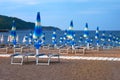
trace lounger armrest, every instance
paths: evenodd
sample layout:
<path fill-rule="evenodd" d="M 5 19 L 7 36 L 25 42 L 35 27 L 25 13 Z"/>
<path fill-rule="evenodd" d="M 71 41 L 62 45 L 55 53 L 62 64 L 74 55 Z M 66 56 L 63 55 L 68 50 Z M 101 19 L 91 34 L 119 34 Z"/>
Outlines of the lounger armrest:
<path fill-rule="evenodd" d="M 47 55 L 43 53 L 39 53 L 41 54 L 36 54 L 36 57 Z"/>
<path fill-rule="evenodd" d="M 13 54 L 9 57 L 12 57 L 20 55 L 19 53 L 14 53 L 16 54 Z"/>
<path fill-rule="evenodd" d="M 56 57 L 61 55 L 58 54 L 53 54 L 51 53 L 47 55 L 50 57 Z"/>

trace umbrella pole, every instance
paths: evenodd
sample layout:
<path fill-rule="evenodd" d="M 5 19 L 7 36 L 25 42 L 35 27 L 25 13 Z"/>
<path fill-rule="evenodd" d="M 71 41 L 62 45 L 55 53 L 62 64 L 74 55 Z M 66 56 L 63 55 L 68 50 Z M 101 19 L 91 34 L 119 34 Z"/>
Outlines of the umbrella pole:
<path fill-rule="evenodd" d="M 14 47 L 14 55 L 16 51 L 15 50 L 15 44 Z"/>
<path fill-rule="evenodd" d="M 15 44 L 14 47 L 15 49 Z"/>
<path fill-rule="evenodd" d="M 90 44 L 88 42 L 87 44 L 87 48 L 89 51 L 90 48 Z"/>
<path fill-rule="evenodd" d="M 39 53 L 39 49 L 36 49 L 36 55 L 40 54 Z"/>
<path fill-rule="evenodd" d="M 99 47 L 100 47 L 98 42 L 97 45 L 97 49 L 99 52 Z"/>

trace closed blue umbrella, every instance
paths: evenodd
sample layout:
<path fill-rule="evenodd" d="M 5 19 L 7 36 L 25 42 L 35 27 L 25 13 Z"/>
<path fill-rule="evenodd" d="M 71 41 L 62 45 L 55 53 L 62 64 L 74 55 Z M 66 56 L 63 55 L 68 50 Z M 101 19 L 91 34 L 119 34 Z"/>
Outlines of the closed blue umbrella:
<path fill-rule="evenodd" d="M 16 38 L 16 42 L 19 43 L 19 36 L 17 34 Z"/>
<path fill-rule="evenodd" d="M 33 36 L 32 30 L 29 34 L 29 44 L 32 44 Z"/>
<path fill-rule="evenodd" d="M 67 32 L 67 38 L 68 40 L 72 40 L 73 38 L 73 21 L 70 22 L 69 30 Z"/>
<path fill-rule="evenodd" d="M 113 38 L 113 45 L 114 47 L 118 46 L 119 40 L 118 36 L 114 35 Z"/>
<path fill-rule="evenodd" d="M 56 38 L 56 31 L 54 29 L 52 36 L 52 42 L 55 47 L 57 43 Z"/>
<path fill-rule="evenodd" d="M 105 30 L 104 32 L 103 30 L 101 39 L 102 43 L 102 46 L 105 46 L 106 42 L 105 39 L 106 41 Z"/>
<path fill-rule="evenodd" d="M 12 41 L 14 45 L 14 48 L 17 42 L 16 41 L 16 32 L 15 21 L 13 19 L 12 28 L 10 34 L 11 43 Z"/>
<path fill-rule="evenodd" d="M 67 45 L 67 30 L 64 31 L 63 40 L 65 45 Z"/>
<path fill-rule="evenodd" d="M 0 39 L 0 42 L 3 43 L 4 42 L 4 38 L 3 33 Z"/>
<path fill-rule="evenodd" d="M 118 35 L 118 47 L 120 47 L 120 37 Z"/>
<path fill-rule="evenodd" d="M 24 42 L 27 47 L 29 43 L 29 36 L 26 34 L 23 38 L 23 44 Z"/>
<path fill-rule="evenodd" d="M 38 12 L 37 15 L 35 26 L 34 33 L 33 32 L 34 45 L 36 49 L 36 54 L 38 54 L 39 53 L 39 49 L 41 45 L 42 41 L 41 42 L 42 31 L 41 20 L 40 16 L 40 12 Z"/>
<path fill-rule="evenodd" d="M 63 38 L 64 37 L 60 36 L 60 41 L 59 41 L 61 45 L 63 42 Z"/>
<path fill-rule="evenodd" d="M 71 42 L 73 38 L 72 31 L 73 33 L 73 21 L 71 21 L 70 24 L 69 29 L 67 31 L 67 36 L 66 34 L 67 42 L 67 43 L 71 43 Z"/>
<path fill-rule="evenodd" d="M 75 34 L 73 30 L 73 22 L 72 19 L 70 23 L 69 30 L 67 32 L 67 38 L 68 44 L 69 42 L 72 47 L 73 48 L 74 48 L 75 40 L 74 42 Z"/>
<path fill-rule="evenodd" d="M 42 33 L 42 28 L 41 23 L 40 12 L 38 12 L 37 15 L 35 26 L 34 32 L 33 35 L 33 39 L 39 39 L 41 37 Z"/>
<path fill-rule="evenodd" d="M 86 23 L 84 30 L 84 36 L 83 34 L 84 38 L 86 38 L 87 39 L 89 34 L 88 29 L 88 23 Z"/>
<path fill-rule="evenodd" d="M 118 44 L 120 48 L 120 36 L 119 38 L 119 41 Z"/>
<path fill-rule="evenodd" d="M 116 42 L 115 40 L 116 46 L 119 46 L 119 39 L 120 38 L 116 37 Z"/>
<path fill-rule="evenodd" d="M 115 46 L 115 42 L 116 38 L 114 34 L 112 38 L 113 38 L 113 40 L 112 43 L 113 41 L 113 46 Z"/>
<path fill-rule="evenodd" d="M 110 33 L 108 37 L 108 41 L 110 45 L 111 46 L 112 46 L 113 36 L 112 38 L 112 33 Z"/>
<path fill-rule="evenodd" d="M 76 37 L 74 30 L 72 34 L 73 37 L 71 43 L 73 48 L 74 48 L 75 42 L 75 35 Z"/>
<path fill-rule="evenodd" d="M 83 37 L 85 38 L 85 43 L 87 44 L 87 48 L 88 50 L 90 46 L 89 45 L 89 35 L 88 28 L 88 24 L 87 22 L 84 29 L 84 33 Z"/>
<path fill-rule="evenodd" d="M 99 27 L 97 27 L 95 35 L 96 43 L 97 43 L 97 47 L 99 47 Z"/>
<path fill-rule="evenodd" d="M 80 35 L 78 43 L 79 41 L 80 45 L 81 46 L 83 41 L 83 37 L 81 36 Z"/>

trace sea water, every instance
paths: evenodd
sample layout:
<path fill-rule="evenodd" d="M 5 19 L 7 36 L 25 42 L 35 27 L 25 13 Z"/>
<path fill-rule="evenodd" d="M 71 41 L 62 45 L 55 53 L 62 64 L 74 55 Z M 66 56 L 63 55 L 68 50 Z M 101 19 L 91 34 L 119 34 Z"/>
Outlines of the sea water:
<path fill-rule="evenodd" d="M 105 39 L 104 43 L 109 44 L 111 43 L 108 41 L 108 39 L 110 34 L 112 33 L 112 36 L 115 36 L 116 40 L 118 37 L 118 40 L 116 41 L 114 41 L 114 45 L 116 45 L 120 46 L 120 31 L 100 31 L 99 34 L 99 44 L 102 44 L 101 37 L 102 39 L 102 33 L 105 32 Z M 83 45 L 86 44 L 85 39 L 83 36 L 84 35 L 84 31 L 75 31 L 74 30 L 75 34 L 74 40 L 75 44 L 79 45 Z M 18 43 L 22 43 L 21 44 L 23 43 L 23 39 L 25 35 L 30 35 L 28 34 L 32 31 L 30 30 L 17 30 L 16 32 L 19 37 L 19 39 Z M 44 34 L 45 32 L 45 39 L 44 43 L 47 44 L 52 44 L 52 35 L 53 31 L 43 31 Z M 89 31 L 89 42 L 94 45 L 96 45 L 95 32 L 96 31 Z M 57 44 L 60 44 L 60 37 L 64 37 L 63 36 L 65 32 L 66 31 L 56 31 L 56 38 Z M 8 43 L 8 37 L 10 34 L 10 32 L 0 32 L 0 38 L 3 34 L 4 38 L 4 42 L 2 43 Z M 64 40 L 65 41 L 64 39 L 62 45 L 63 44 L 65 43 Z"/>

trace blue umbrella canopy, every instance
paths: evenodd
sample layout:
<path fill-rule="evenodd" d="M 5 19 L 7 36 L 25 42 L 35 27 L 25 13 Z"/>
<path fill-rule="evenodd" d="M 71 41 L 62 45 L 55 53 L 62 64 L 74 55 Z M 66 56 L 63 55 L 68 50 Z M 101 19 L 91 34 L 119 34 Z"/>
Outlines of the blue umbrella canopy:
<path fill-rule="evenodd" d="M 34 32 L 33 35 L 33 39 L 39 39 L 41 37 L 42 33 L 42 28 L 41 23 L 40 12 L 38 12 L 37 15 L 35 26 Z"/>
<path fill-rule="evenodd" d="M 54 29 L 52 36 L 52 42 L 55 46 L 57 42 L 56 41 L 56 31 Z"/>
<path fill-rule="evenodd" d="M 88 50 L 90 48 L 89 44 L 90 45 L 89 33 L 88 28 L 88 24 L 87 22 L 84 29 L 84 33 L 83 37 L 85 38 L 85 42 Z"/>
<path fill-rule="evenodd" d="M 63 41 L 65 44 L 66 46 L 67 44 L 67 32 L 69 31 L 65 30 L 64 33 L 63 37 Z"/>
<path fill-rule="evenodd" d="M 14 43 L 12 44 L 16 45 L 17 41 L 16 43 L 16 32 L 15 21 L 13 19 L 12 28 L 10 34 L 10 38 L 11 40 L 10 41 Z"/>
<path fill-rule="evenodd" d="M 4 35 L 2 33 L 0 40 L 1 43 L 5 42 L 4 41 Z"/>
<path fill-rule="evenodd" d="M 95 35 L 95 37 L 97 45 L 98 47 L 99 41 L 99 27 L 97 27 Z"/>
<path fill-rule="evenodd" d="M 29 34 L 29 44 L 32 44 L 33 37 L 33 33 L 32 30 Z"/>
<path fill-rule="evenodd" d="M 99 37 L 99 27 L 97 27 L 96 32 L 95 39 L 98 39 Z"/>
<path fill-rule="evenodd" d="M 45 33 L 43 33 L 41 38 L 42 40 L 42 44 L 45 44 Z"/>
<path fill-rule="evenodd" d="M 119 40 L 120 39 L 116 36 L 115 42 L 115 46 L 118 46 Z"/>
<path fill-rule="evenodd" d="M 52 38 L 52 40 L 55 40 L 56 38 L 56 31 L 53 31 Z"/>
<path fill-rule="evenodd" d="M 85 39 L 85 43 L 89 43 L 89 34 L 88 27 L 88 23 L 86 23 L 84 30 L 84 35 L 83 36 Z"/>
<path fill-rule="evenodd" d="M 84 36 L 83 34 L 84 38 L 88 38 L 89 33 L 88 30 L 88 23 L 86 23 L 84 30 Z"/>
<path fill-rule="evenodd" d="M 119 46 L 119 40 L 120 38 L 118 36 L 114 35 L 113 36 L 113 46 Z"/>
<path fill-rule="evenodd" d="M 66 40 L 67 36 L 67 32 L 69 31 L 65 30 L 64 32 L 63 39 Z"/>
<path fill-rule="evenodd" d="M 80 35 L 79 40 L 79 41 L 77 42 L 82 43 L 83 39 L 82 35 L 81 37 Z"/>
<path fill-rule="evenodd" d="M 105 39 L 106 40 L 105 30 L 104 32 L 103 30 L 101 38 L 102 43 L 103 47 L 106 43 Z"/>
<path fill-rule="evenodd" d="M 108 41 L 111 42 L 112 42 L 112 37 L 113 39 L 112 34 L 111 32 L 108 37 Z"/>
<path fill-rule="evenodd" d="M 67 32 L 67 42 L 70 43 L 71 46 L 73 47 L 75 43 L 74 38 L 75 38 L 75 34 L 73 30 L 73 21 L 72 19 L 70 23 L 69 30 Z"/>
<path fill-rule="evenodd" d="M 113 37 L 111 32 L 108 36 L 108 41 L 110 46 L 112 46 Z"/>
<path fill-rule="evenodd" d="M 105 35 L 105 31 L 103 31 L 102 34 L 101 40 L 104 41 L 105 41 L 106 37 Z"/>
<path fill-rule="evenodd" d="M 10 33 L 11 41 L 12 41 L 16 39 L 16 32 L 15 21 L 13 19 L 12 28 Z"/>
<path fill-rule="evenodd" d="M 59 41 L 61 45 L 63 42 L 63 38 L 64 37 L 60 36 L 60 41 Z"/>
<path fill-rule="evenodd" d="M 33 33 L 32 30 L 29 34 L 29 37 L 32 41 L 33 37 Z"/>
<path fill-rule="evenodd" d="M 67 38 L 70 40 L 74 39 L 73 38 L 73 21 L 70 22 L 69 30 L 67 32 Z"/>
<path fill-rule="evenodd" d="M 28 46 L 29 42 L 29 36 L 26 34 L 23 39 L 23 43 L 27 44 L 25 45 Z"/>
<path fill-rule="evenodd" d="M 37 15 L 35 26 L 34 33 L 33 32 L 34 45 L 36 49 L 39 49 L 42 43 L 42 28 L 41 23 L 40 12 L 38 12 Z M 38 51 L 37 52 L 38 54 Z"/>

